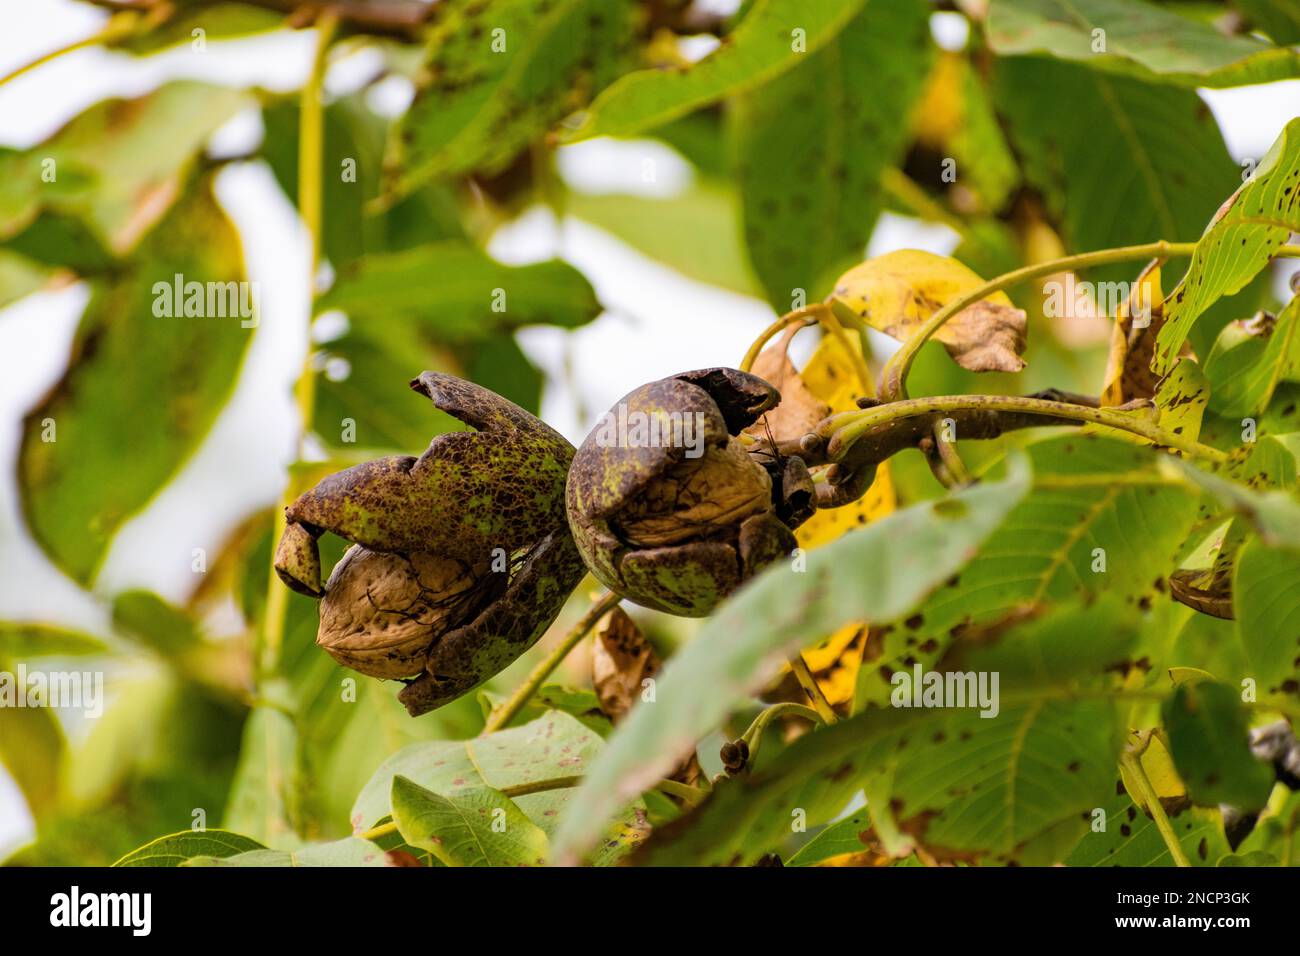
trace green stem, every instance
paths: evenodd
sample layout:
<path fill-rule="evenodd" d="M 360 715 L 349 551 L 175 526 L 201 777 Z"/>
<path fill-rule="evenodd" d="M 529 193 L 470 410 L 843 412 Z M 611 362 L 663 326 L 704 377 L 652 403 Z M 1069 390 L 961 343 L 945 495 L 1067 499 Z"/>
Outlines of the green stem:
<path fill-rule="evenodd" d="M 373 841 L 398 831 L 396 821 L 390 821 L 360 832 L 353 835 L 360 839 Z"/>
<path fill-rule="evenodd" d="M 816 324 L 818 313 L 825 307 L 820 304 L 795 310 L 780 317 L 765 329 L 752 343 L 738 367 L 740 371 L 749 372 L 761 351 L 770 340 L 792 324 L 797 322 L 807 325 Z"/>
<path fill-rule="evenodd" d="M 947 321 L 965 309 L 995 293 L 1024 281 L 1060 272 L 1112 263 L 1151 258 L 1165 258 L 1191 255 L 1196 243 L 1159 242 L 1080 254 L 1031 265 L 1012 271 L 987 282 L 932 314 L 925 324 L 906 340 L 886 363 L 881 375 L 880 394 L 887 402 L 906 397 L 906 378 L 920 349 Z"/>
<path fill-rule="evenodd" d="M 824 305 L 816 313 L 816 318 L 828 335 L 837 340 L 854 370 L 864 397 L 874 398 L 876 393 L 874 382 L 866 362 L 865 355 L 851 346 L 843 327 L 834 310 Z"/>
<path fill-rule="evenodd" d="M 65 54 L 96 45 L 109 43 L 129 36 L 142 26 L 151 24 L 152 20 L 144 16 L 138 11 L 122 11 L 111 16 L 99 32 L 50 51 L 0 77 L 1 86 Z"/>
<path fill-rule="evenodd" d="M 814 709 L 805 705 L 792 702 L 780 702 L 764 709 L 755 718 L 742 737 L 750 747 L 752 753 L 766 728 L 775 718 L 783 716 L 798 716 L 816 724 L 823 723 L 820 714 Z"/>
<path fill-rule="evenodd" d="M 906 378 L 917 355 L 924 344 L 952 317 L 990 295 L 1024 281 L 1056 273 L 1120 262 L 1156 258 L 1162 259 L 1191 256 L 1197 246 L 1195 242 L 1174 243 L 1163 241 L 1079 254 L 1024 267 L 993 279 L 934 313 L 919 330 L 905 341 L 885 365 L 881 375 L 880 395 L 888 402 L 906 397 Z M 1274 253 L 1274 257 L 1300 257 L 1300 246 L 1282 245 Z"/>
<path fill-rule="evenodd" d="M 1019 396 L 957 395 L 904 400 L 834 416 L 823 423 L 823 431 L 832 431 L 827 451 L 832 459 L 840 459 L 856 441 L 869 431 L 906 418 L 960 410 L 985 410 L 1018 413 L 1085 422 L 1132 433 L 1159 445 L 1172 448 L 1217 463 L 1227 462 L 1230 457 L 1226 453 L 1166 430 L 1154 423 L 1111 408 L 1100 408 Z"/>
<path fill-rule="evenodd" d="M 483 733 L 488 734 L 504 728 L 524 707 L 548 677 L 607 612 L 617 605 L 621 598 L 616 592 L 608 592 L 595 602 L 558 644 L 530 673 L 524 683 L 501 705 L 491 713 L 486 722 Z"/>
<path fill-rule="evenodd" d="M 1156 793 L 1137 758 L 1131 752 L 1124 752 L 1120 758 L 1120 764 L 1135 781 L 1150 814 L 1176 865 L 1180 867 L 1190 867 L 1191 865 L 1172 827 Z"/>
<path fill-rule="evenodd" d="M 314 302 L 316 277 L 319 265 L 322 220 L 323 124 L 322 92 L 328 47 L 333 39 L 338 21 L 335 12 L 327 11 L 318 19 L 318 42 L 310 74 L 301 92 L 300 106 L 298 208 L 310 236 L 311 250 L 308 280 L 311 298 Z M 260 674 L 273 674 L 278 670 L 285 629 L 289 593 L 272 567 L 269 572 L 267 597 L 262 630 L 262 641 L 256 658 Z M 306 360 L 295 388 L 295 402 L 302 424 L 299 440 L 299 454 L 306 434 L 310 431 L 314 412 L 315 386 L 309 337 Z M 274 517 L 272 551 L 285 529 L 284 509 L 293 499 L 295 489 L 290 481 Z"/>
<path fill-rule="evenodd" d="M 708 795 L 708 791 L 666 778 L 658 781 L 652 788 L 670 796 L 678 797 L 691 806 L 695 806 L 702 802 Z"/>
<path fill-rule="evenodd" d="M 781 716 L 800 717 L 816 725 L 825 723 L 818 711 L 810 707 L 792 702 L 780 702 L 764 709 L 757 715 L 741 738 L 747 744 L 749 754 L 746 762 L 751 766 L 758 752 L 764 732 L 773 720 Z"/>

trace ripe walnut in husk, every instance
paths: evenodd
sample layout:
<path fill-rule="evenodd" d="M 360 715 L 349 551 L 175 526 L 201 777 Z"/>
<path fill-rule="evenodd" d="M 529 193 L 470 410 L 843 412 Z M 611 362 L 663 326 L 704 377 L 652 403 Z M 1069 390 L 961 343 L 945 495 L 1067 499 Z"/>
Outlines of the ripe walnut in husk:
<path fill-rule="evenodd" d="M 439 434 L 421 457 L 397 456 L 373 460 L 327 477 L 286 509 L 287 527 L 276 551 L 276 571 L 290 588 L 322 600 L 318 643 L 343 665 L 380 678 L 414 678 L 398 696 L 414 716 L 455 699 L 504 669 L 541 637 L 585 572 L 566 523 L 563 491 L 573 447 L 537 418 L 487 389 L 442 373 L 425 372 L 410 385 L 441 409 L 476 430 Z M 354 543 L 323 586 L 316 539 L 328 530 Z"/>
<path fill-rule="evenodd" d="M 705 369 L 645 384 L 622 399 L 587 437 L 574 458 L 567 485 L 568 518 L 576 542 L 590 570 L 607 587 L 644 606 L 684 616 L 704 616 L 747 578 L 796 547 L 791 529 L 810 513 L 813 490 L 807 470 L 798 458 L 777 459 L 749 451 L 739 433 L 780 402 L 780 394 L 761 378 L 731 369 Z"/>

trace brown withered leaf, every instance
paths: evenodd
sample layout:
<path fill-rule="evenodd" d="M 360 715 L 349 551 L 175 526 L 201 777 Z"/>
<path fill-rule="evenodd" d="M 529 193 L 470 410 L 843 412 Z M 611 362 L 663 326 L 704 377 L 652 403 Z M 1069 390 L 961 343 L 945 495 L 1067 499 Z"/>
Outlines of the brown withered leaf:
<path fill-rule="evenodd" d="M 1204 614 L 1223 619 L 1230 620 L 1234 618 L 1232 603 L 1232 564 L 1226 561 L 1217 561 L 1213 567 L 1202 569 L 1182 569 L 1174 571 L 1169 578 L 1171 595 L 1175 600 Z"/>
<path fill-rule="evenodd" d="M 971 371 L 998 371 L 1017 372 L 1024 368 L 1025 362 L 1020 356 L 1026 346 L 1027 319 L 1023 310 L 983 300 L 958 313 L 936 336 L 959 365 Z"/>
<path fill-rule="evenodd" d="M 1118 308 L 1113 329 L 1101 400 L 1101 406 L 1111 407 L 1122 405 L 1135 399 L 1153 399 L 1161 378 L 1150 368 L 1155 349 L 1156 338 L 1164 323 L 1160 265 L 1158 260 L 1153 260 L 1139 274 L 1130 294 Z"/>
<path fill-rule="evenodd" d="M 663 665 L 654 649 L 632 618 L 619 607 L 614 607 L 602 620 L 596 631 L 592 657 L 592 678 L 594 690 L 602 709 L 617 726 L 641 697 L 644 681 L 655 677 Z M 694 786 L 704 773 L 693 753 L 670 775 L 671 779 L 689 786 Z"/>
<path fill-rule="evenodd" d="M 788 350 L 792 339 L 801 329 L 800 324 L 789 327 L 777 341 L 759 354 L 750 371 L 775 387 L 781 394 L 781 403 L 745 430 L 760 439 L 766 438 L 768 429 L 777 440 L 794 440 L 814 430 L 817 424 L 831 412 L 830 406 L 814 394 L 788 356 Z"/>
<path fill-rule="evenodd" d="M 872 327 L 903 342 L 912 336 L 936 311 L 985 284 L 981 277 L 957 260 L 918 250 L 900 250 L 867 260 L 842 275 L 835 285 L 833 296 Z M 1026 364 L 1019 356 L 1026 346 L 1027 320 L 1025 312 L 1015 307 L 1005 293 L 997 292 L 956 314 L 934 335 L 957 363 L 968 370 L 1019 372 Z"/>
<path fill-rule="evenodd" d="M 603 711 L 616 723 L 621 722 L 642 693 L 644 680 L 654 677 L 659 671 L 661 664 L 655 651 L 631 617 L 620 608 L 616 607 L 606 615 L 597 629 L 592 656 L 592 679 L 595 692 Z"/>

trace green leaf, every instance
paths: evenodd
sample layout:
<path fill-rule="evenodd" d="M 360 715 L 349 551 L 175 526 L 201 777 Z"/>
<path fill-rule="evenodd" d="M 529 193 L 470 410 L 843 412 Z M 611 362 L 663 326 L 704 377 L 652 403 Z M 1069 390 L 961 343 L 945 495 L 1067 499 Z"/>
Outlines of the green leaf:
<path fill-rule="evenodd" d="M 422 370 L 465 373 L 448 349 L 427 342 L 411 324 L 391 323 L 388 336 L 369 336 L 363 327 L 323 346 L 326 356 L 343 358 L 347 363 L 347 375 L 340 376 L 327 372 L 319 378 L 313 430 L 335 449 L 356 447 L 409 453 L 425 447 L 434 436 L 462 427 L 453 418 L 437 410 L 413 411 L 407 382 Z"/>
<path fill-rule="evenodd" d="M 1158 412 L 1158 424 L 1163 430 L 1195 440 L 1199 435 L 1204 413 L 1214 394 L 1199 363 L 1183 358 L 1157 387 L 1154 399 Z"/>
<path fill-rule="evenodd" d="M 554 684 L 546 684 L 539 688 L 529 701 L 511 721 L 508 726 L 519 726 L 542 716 L 546 710 L 558 710 L 569 714 L 603 737 L 607 737 L 613 727 L 609 719 L 601 710 L 599 701 L 593 691 Z M 482 689 L 477 695 L 484 719 L 507 700 L 506 695 Z"/>
<path fill-rule="evenodd" d="M 425 447 L 432 436 L 464 427 L 444 413 L 413 414 L 407 382 L 423 369 L 446 371 L 472 379 L 525 408 L 535 410 L 540 400 L 541 377 L 511 336 L 517 326 L 538 323 L 572 328 L 593 319 L 602 309 L 589 283 L 576 269 L 558 260 L 517 267 L 502 265 L 465 241 L 450 239 L 393 253 L 369 254 L 344 271 L 335 286 L 317 305 L 321 311 L 337 309 L 347 312 L 351 324 L 344 335 L 323 345 L 326 354 L 346 360 L 346 374 L 333 375 L 328 364 L 320 383 L 315 425 L 317 432 L 333 445 L 355 442 L 365 447 L 411 451 Z"/>
<path fill-rule="evenodd" d="M 409 844 L 429 851 L 447 866 L 528 866 L 545 864 L 548 846 L 547 834 L 537 826 L 507 797 L 493 789 L 481 787 L 468 788 L 449 798 L 430 791 L 399 775 L 393 779 L 391 799 L 392 814 L 402 836 Z"/>
<path fill-rule="evenodd" d="M 1277 44 L 1293 45 L 1300 42 L 1300 9 L 1290 0 L 1233 0 L 1233 4 L 1248 18 L 1252 26 L 1265 33 Z"/>
<path fill-rule="evenodd" d="M 58 626 L 37 622 L 0 622 L 0 659 L 25 660 L 40 657 L 85 656 L 106 653 L 109 646 L 99 638 Z"/>
<path fill-rule="evenodd" d="M 785 866 L 812 866 L 837 856 L 863 852 L 867 847 L 861 836 L 872 827 L 871 814 L 865 809 L 854 813 L 844 819 L 829 824 L 804 845 L 789 859 L 785 862 Z"/>
<path fill-rule="evenodd" d="M 647 69 L 623 76 L 597 97 L 581 125 L 564 136 L 567 142 L 603 135 L 632 136 L 676 119 L 725 98 L 752 90 L 795 67 L 801 60 L 830 42 L 862 8 L 865 0 L 754 0 L 741 22 L 718 49 L 695 64 L 673 69 Z M 803 52 L 794 52 L 802 38 Z"/>
<path fill-rule="evenodd" d="M 448 184 L 428 184 L 381 213 L 366 214 L 363 206 L 381 195 L 381 166 L 391 124 L 365 106 L 364 94 L 354 94 L 328 104 L 323 113 L 322 169 L 323 209 L 321 244 L 323 254 L 338 273 L 366 253 L 393 252 L 437 240 L 465 238 L 453 189 Z M 267 104 L 262 110 L 266 132 L 260 149 L 287 198 L 296 205 L 299 198 L 298 162 L 301 107 L 295 98 Z"/>
<path fill-rule="evenodd" d="M 1300 550 L 1300 502 L 1291 494 L 1278 490 L 1256 491 L 1244 485 L 1199 468 L 1182 460 L 1172 460 L 1167 465 L 1213 496 L 1224 508 L 1247 519 L 1268 546 Z"/>
<path fill-rule="evenodd" d="M 1027 470 L 1018 467 L 1006 482 L 985 485 L 940 501 L 916 505 L 844 536 L 808 555 L 806 572 L 795 574 L 781 562 L 746 586 L 702 627 L 695 639 L 671 659 L 659 679 L 656 706 L 635 708 L 610 740 L 608 750 L 595 763 L 569 809 L 553 845 L 555 861 L 575 859 L 599 837 L 603 824 L 623 805 L 672 768 L 700 738 L 775 676 L 785 658 L 815 634 L 829 634 L 850 621 L 885 621 L 902 614 L 963 565 L 1029 488 Z"/>
<path fill-rule="evenodd" d="M 939 74 L 953 85 L 941 95 L 951 96 L 958 118 L 942 146 L 942 156 L 955 160 L 957 180 L 977 196 L 986 210 L 993 212 L 1001 209 L 1020 182 L 1021 174 L 991 101 L 987 80 L 964 53 L 944 52 Z M 973 265 L 980 274 L 1000 275 L 1004 270 L 987 272 Z M 969 227 L 965 232 L 966 240 L 972 239 Z M 975 225 L 968 217 L 967 226 Z"/>
<path fill-rule="evenodd" d="M 85 111 L 45 142 L 23 152 L 0 152 L 0 239 L 9 239 L 28 227 L 43 210 L 84 221 L 103 248 L 119 256 L 131 251 L 180 195 L 191 165 L 212 133 L 239 111 L 256 106 L 256 100 L 242 91 L 190 81 L 176 81 L 135 100 L 105 100 Z"/>
<path fill-rule="evenodd" d="M 1170 742 L 1170 750 L 1179 773 L 1187 785 L 1189 795 L 1198 805 L 1209 806 L 1225 803 L 1244 811 L 1260 810 L 1267 800 L 1274 784 L 1272 768 L 1252 756 L 1249 745 L 1248 727 L 1239 691 L 1231 686 L 1211 681 L 1197 681 L 1179 685 L 1162 707 L 1162 717 Z"/>
<path fill-rule="evenodd" d="M 355 829 L 367 828 L 392 813 L 390 798 L 394 777 L 401 775 L 419 786 L 450 799 L 473 787 L 506 790 L 547 780 L 584 774 L 603 746 L 600 736 L 566 713 L 552 711 L 526 725 L 463 741 L 439 741 L 410 745 L 387 759 L 359 794 L 350 819 Z M 514 802 L 531 820 L 549 834 L 559 811 L 567 805 L 575 790 L 568 787 L 517 796 Z"/>
<path fill-rule="evenodd" d="M 172 287 L 177 274 L 189 282 L 233 283 L 243 279 L 241 250 L 236 233 L 213 197 L 211 177 L 200 180 L 142 245 L 132 266 L 96 289 L 74 339 L 70 366 L 55 387 L 25 419 L 18 471 L 26 520 L 39 544 L 80 584 L 91 581 L 118 527 L 145 506 L 199 446 L 231 392 L 252 333 L 238 316 L 222 318 L 154 314 L 160 300 L 154 285 Z M 149 370 L 147 375 L 125 373 L 131 368 Z"/>
<path fill-rule="evenodd" d="M 317 312 L 338 309 L 348 313 L 355 331 L 378 339 L 408 323 L 436 341 L 461 343 L 486 339 L 495 332 L 531 324 L 547 324 L 571 329 L 591 320 L 600 312 L 600 305 L 588 281 L 574 268 L 558 259 L 525 266 L 505 266 L 466 242 L 447 240 L 385 255 L 370 255 L 340 276 L 336 284 L 318 303 Z M 335 343 L 334 349 L 346 352 L 345 345 Z"/>
<path fill-rule="evenodd" d="M 1257 415 L 1267 407 L 1280 382 L 1300 380 L 1300 296 L 1293 298 L 1272 323 L 1257 319 L 1229 324 L 1219 335 L 1205 362 L 1205 373 L 1211 384 L 1210 408 L 1218 414 L 1238 418 Z"/>
<path fill-rule="evenodd" d="M 1226 194 L 1238 183 L 1238 170 L 1209 111 L 1194 91 L 1170 88 L 1092 70 L 1073 64 L 1043 59 L 1011 58 L 996 61 L 994 100 L 1010 122 L 1012 139 L 1021 156 L 1026 179 L 1043 192 L 1054 220 L 1064 224 L 1063 238 L 1069 252 L 1081 252 L 1160 240 L 1193 241 Z M 1095 281 L 1133 280 L 1138 268 L 1131 263 L 1089 271 Z"/>
<path fill-rule="evenodd" d="M 1228 854 L 1219 859 L 1216 866 L 1221 867 L 1276 867 L 1280 865 L 1279 859 L 1272 854 L 1264 851 L 1254 851 L 1244 854 Z"/>
<path fill-rule="evenodd" d="M 112 613 L 115 627 L 166 657 L 171 658 L 192 649 L 200 643 L 202 636 L 197 624 L 185 611 L 168 603 L 152 592 L 136 589 L 122 592 L 114 598 Z"/>
<path fill-rule="evenodd" d="M 336 842 L 311 844 L 289 851 L 269 849 L 252 850 L 225 857 L 204 856 L 192 857 L 181 866 L 222 867 L 383 867 L 392 865 L 385 851 L 369 841 L 351 837 Z"/>
<path fill-rule="evenodd" d="M 731 154 L 744 201 L 745 233 L 750 256 L 770 301 L 781 313 L 787 311 L 798 289 L 809 299 L 828 290 L 828 283 L 848 266 L 860 260 L 881 207 L 880 171 L 897 160 L 906 140 L 908 114 L 921 88 L 930 58 L 929 6 L 921 0 L 906 0 L 885 5 L 871 4 L 834 39 L 781 76 L 730 101 Z"/>
<path fill-rule="evenodd" d="M 404 192 L 419 181 L 473 171 L 497 173 L 553 124 L 583 102 L 583 91 L 597 90 L 608 84 L 627 61 L 634 41 L 637 6 L 627 0 L 501 0 L 495 3 L 447 4 L 429 34 L 424 65 L 414 101 L 400 125 L 401 156 L 405 164 L 398 190 Z"/>
<path fill-rule="evenodd" d="M 159 838 L 127 854 L 113 864 L 116 867 L 173 867 L 178 866 L 195 857 L 224 858 L 247 852 L 267 849 L 262 844 L 240 834 L 223 830 L 186 830 Z"/>
<path fill-rule="evenodd" d="M 224 829 L 247 834 L 265 845 L 279 849 L 296 849 L 302 844 L 294 825 L 299 806 L 299 748 L 298 733 L 293 719 L 275 706 L 264 704 L 254 708 L 245 724 L 238 768 L 233 782 L 223 822 Z"/>
<path fill-rule="evenodd" d="M 988 13 L 987 34 L 990 46 L 1001 56 L 1040 53 L 1084 63 L 1094 70 L 1135 75 L 1146 79 L 1192 87 L 1227 87 L 1268 82 L 1300 75 L 1300 55 L 1252 37 L 1225 35 L 1211 26 L 1140 0 L 1088 0 L 1082 4 L 1064 0 L 993 0 Z"/>
<path fill-rule="evenodd" d="M 1103 671 L 1129 652 L 1135 635 L 1121 603 L 1112 601 L 1071 607 L 944 664 L 942 680 L 953 674 L 970 675 L 972 689 L 982 680 L 996 708 L 979 709 L 985 701 L 948 699 L 937 706 L 911 706 L 901 691 L 893 707 L 867 712 L 802 736 L 772 762 L 744 776 L 720 782 L 701 808 L 656 832 L 634 857 L 635 863 L 657 865 L 742 864 L 781 844 L 801 810 L 810 824 L 842 807 L 865 784 L 878 831 L 895 826 L 941 860 L 1049 862 L 1061 859 L 1083 831 L 1082 816 L 1105 799 L 1113 784 L 1115 762 L 1122 740 L 1119 700 L 1107 698 L 1119 679 Z M 1090 691 L 1075 700 L 1079 686 Z"/>
<path fill-rule="evenodd" d="M 45 286 L 55 274 L 54 270 L 11 249 L 0 247 L 0 310 Z"/>
<path fill-rule="evenodd" d="M 377 195 L 382 154 L 382 137 L 375 147 L 358 131 L 358 109 L 354 103 L 346 100 L 328 105 L 323 111 L 322 170 L 322 232 L 320 238 L 322 252 L 337 271 L 363 254 L 366 222 L 363 212 L 363 203 Z M 296 205 L 298 198 L 298 155 L 301 111 L 295 101 L 285 101 L 266 105 L 263 109 L 264 138 L 261 150 L 288 199 Z M 350 161 L 352 176 L 344 175 Z"/>
<path fill-rule="evenodd" d="M 25 800 L 33 818 L 39 821 L 45 819 L 57 808 L 60 792 L 60 776 L 65 763 L 66 747 L 63 732 L 51 709 L 43 706 L 0 706 L 0 765 L 5 768 Z M 5 674 L 8 682 L 13 682 L 15 674 Z"/>
<path fill-rule="evenodd" d="M 1034 488 L 981 547 L 978 554 L 949 585 L 936 592 L 885 635 L 879 659 L 859 672 L 855 709 L 888 699 L 890 670 L 935 662 L 959 636 L 995 632 L 1045 604 L 1110 595 L 1136 606 L 1145 596 L 1149 601 L 1175 566 L 1174 555 L 1194 520 L 1197 495 L 1172 476 L 1162 477 L 1156 465 L 1160 457 L 1149 449 L 1105 436 L 1068 435 L 1036 442 L 1027 449 L 1033 463 Z"/>
<path fill-rule="evenodd" d="M 1122 783 L 1116 783 L 1119 792 L 1098 808 L 1105 814 L 1103 818 L 1089 813 L 1089 830 L 1064 862 L 1069 866 L 1124 866 L 1129 867 L 1174 866 L 1174 860 L 1154 821 L 1134 804 L 1122 787 Z M 1196 865 L 1211 865 L 1229 850 L 1218 809 L 1207 809 L 1188 806 L 1169 817 L 1171 825 L 1189 861 Z M 1105 829 L 1092 829 L 1103 822 Z"/>
<path fill-rule="evenodd" d="M 1237 556 L 1232 590 L 1237 632 L 1251 667 L 1250 673 L 1263 692 L 1269 695 L 1300 692 L 1300 551 L 1270 548 L 1258 540 L 1251 540 Z"/>
<path fill-rule="evenodd" d="M 587 195 L 573 192 L 566 199 L 566 212 L 602 229 L 638 251 L 693 279 L 747 295 L 762 295 L 747 259 L 739 214 L 740 201 L 730 183 L 703 178 L 675 197 L 660 199 L 623 195 Z"/>
<path fill-rule="evenodd" d="M 1232 474 L 1235 479 L 1257 490 L 1273 488 L 1292 489 L 1296 488 L 1300 451 L 1300 434 L 1293 433 L 1285 435 L 1265 435 L 1255 442 L 1245 460 Z"/>
<path fill-rule="evenodd" d="M 1165 302 L 1165 324 L 1158 334 L 1154 368 L 1161 373 L 1168 370 L 1197 318 L 1221 296 L 1239 291 L 1266 267 L 1277 248 L 1286 242 L 1292 232 L 1300 231 L 1300 119 L 1291 120 L 1251 175 L 1216 212 L 1198 242 L 1187 272 Z"/>
<path fill-rule="evenodd" d="M 202 42 L 237 39 L 273 31 L 288 26 L 283 14 L 246 3 L 211 2 L 205 1 L 182 6 L 158 24 L 143 32 L 138 31 L 107 45 L 116 49 L 123 49 L 137 55 L 146 55 L 189 44 L 196 52 L 206 52 L 206 48 L 193 48 L 197 38 L 194 31 L 201 31 Z"/>

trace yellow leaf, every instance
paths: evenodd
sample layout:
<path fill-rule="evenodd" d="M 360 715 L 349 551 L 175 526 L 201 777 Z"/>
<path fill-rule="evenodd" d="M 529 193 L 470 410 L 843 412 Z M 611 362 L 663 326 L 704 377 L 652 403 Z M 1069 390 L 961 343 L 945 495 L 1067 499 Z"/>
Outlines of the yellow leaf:
<path fill-rule="evenodd" d="M 1116 406 L 1138 398 L 1154 398 L 1159 377 L 1150 370 L 1156 337 L 1163 323 L 1163 297 L 1159 262 L 1152 262 L 1140 274 L 1131 292 L 1117 308 L 1101 399 L 1101 406 Z"/>
<path fill-rule="evenodd" d="M 896 499 L 887 462 L 878 467 L 875 481 L 863 497 L 854 502 L 839 508 L 819 510 L 795 531 L 800 548 L 812 549 L 834 540 L 849 530 L 869 523 L 892 512 L 896 506 Z M 867 396 L 853 369 L 853 363 L 839 340 L 826 335 L 821 341 L 801 373 L 804 384 L 813 396 L 827 404 L 833 413 L 855 410 L 858 398 Z M 861 351 L 856 336 L 846 336 L 849 347 Z"/>
<path fill-rule="evenodd" d="M 913 133 L 916 141 L 940 153 L 961 128 L 963 119 L 962 86 L 965 76 L 965 57 L 945 51 L 936 58 L 921 98 L 916 107 L 913 120 Z"/>
<path fill-rule="evenodd" d="M 845 348 L 837 338 L 826 334 L 822 339 L 800 374 L 804 384 L 813 395 L 829 406 L 832 412 L 841 412 L 857 409 L 857 399 L 869 396 L 854 371 L 854 359 L 846 353 Z M 860 341 L 856 336 L 848 335 L 844 338 L 860 357 L 861 353 Z"/>
<path fill-rule="evenodd" d="M 904 342 L 935 312 L 985 283 L 977 274 L 956 260 L 917 250 L 901 250 L 867 260 L 842 275 L 835 285 L 834 296 L 872 327 Z M 1020 371 L 1025 365 L 1020 356 L 1026 345 L 1027 320 L 1024 311 L 1014 307 L 1006 294 L 998 292 L 959 312 L 934 335 L 959 365 L 973 371 Z"/>
<path fill-rule="evenodd" d="M 1188 800 L 1185 785 L 1177 773 L 1166 743 L 1159 732 L 1151 732 L 1147 747 L 1138 759 L 1140 765 L 1161 804 L 1167 813 L 1174 814 L 1186 807 Z M 1136 805 L 1144 811 L 1149 812 L 1142 790 L 1121 763 L 1121 776 L 1126 789 Z"/>

